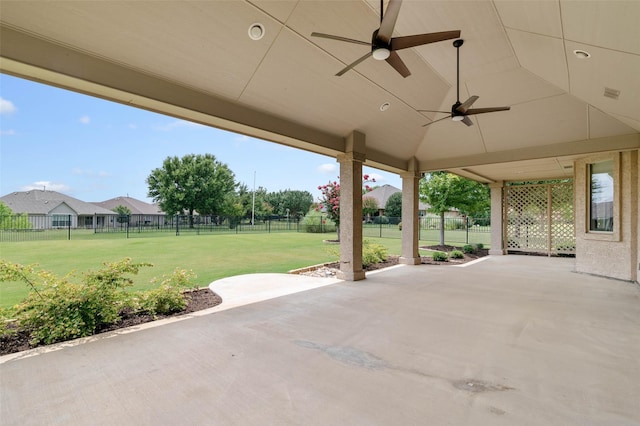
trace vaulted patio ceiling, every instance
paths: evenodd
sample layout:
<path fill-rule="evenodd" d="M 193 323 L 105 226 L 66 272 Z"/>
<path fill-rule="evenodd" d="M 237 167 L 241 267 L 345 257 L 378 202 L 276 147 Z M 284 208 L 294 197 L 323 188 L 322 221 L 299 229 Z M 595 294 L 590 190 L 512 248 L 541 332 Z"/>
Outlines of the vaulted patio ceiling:
<path fill-rule="evenodd" d="M 4 1 L 0 2 L 0 71 L 331 156 L 345 150 L 345 137 L 355 130 L 366 134 L 367 164 L 400 173 L 418 159 L 419 171 L 448 170 L 482 181 L 513 180 L 572 177 L 572 159 L 587 153 L 640 148 L 640 1 L 430 1 L 404 0 L 395 29 L 395 36 L 460 29 L 465 43 L 461 48 L 460 99 L 478 95 L 474 108 L 508 105 L 511 111 L 472 116 L 473 127 L 447 119 L 424 127 L 446 114 L 423 113 L 418 110 L 449 110 L 456 99 L 456 52 L 450 40 L 398 52 L 413 75 L 403 78 L 386 63 L 369 58 L 339 78 L 335 73 L 367 52 L 369 47 L 309 36 L 316 31 L 367 41 L 380 22 L 378 1 L 235 0 L 231 1 Z M 247 32 L 253 23 L 263 24 L 265 31 L 261 40 L 252 40 Z M 575 50 L 587 51 L 592 57 L 583 60 L 574 54 Z M 604 95 L 610 89 L 618 93 L 617 100 Z"/>

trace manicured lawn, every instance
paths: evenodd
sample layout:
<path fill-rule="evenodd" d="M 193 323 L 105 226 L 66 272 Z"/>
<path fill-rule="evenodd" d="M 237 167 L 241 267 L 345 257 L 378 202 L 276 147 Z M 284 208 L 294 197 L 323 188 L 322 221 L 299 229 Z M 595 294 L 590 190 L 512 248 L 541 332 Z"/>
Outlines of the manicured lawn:
<path fill-rule="evenodd" d="M 291 270 L 321 263 L 335 261 L 338 246 L 325 244 L 322 240 L 335 238 L 335 234 L 289 233 L 258 234 L 193 235 L 167 235 L 150 238 L 93 238 L 89 240 L 65 240 L 0 243 L 0 258 L 11 262 L 25 265 L 38 263 L 41 268 L 62 276 L 74 270 L 80 273 L 101 268 L 104 261 L 113 262 L 129 256 L 135 262 L 149 262 L 155 266 L 142 269 L 138 275 L 133 277 L 135 291 L 155 287 L 150 281 L 154 276 L 160 278 L 178 268 L 194 271 L 198 277 L 196 282 L 199 287 L 204 287 L 218 279 L 230 276 L 253 273 L 285 273 Z M 28 290 L 26 284 L 19 282 L 2 282 L 0 286 L 0 307 L 12 306 L 26 297 Z M 397 238 L 377 238 L 365 235 L 366 240 L 386 246 L 390 255 L 401 255 L 401 240 Z M 433 244 L 433 242 L 421 241 L 420 245 Z"/>

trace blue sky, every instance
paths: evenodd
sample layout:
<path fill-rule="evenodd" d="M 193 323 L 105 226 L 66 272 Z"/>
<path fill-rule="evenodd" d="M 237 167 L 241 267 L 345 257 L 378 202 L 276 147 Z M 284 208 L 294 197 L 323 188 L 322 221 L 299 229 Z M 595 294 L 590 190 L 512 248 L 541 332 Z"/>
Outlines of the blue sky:
<path fill-rule="evenodd" d="M 196 124 L 6 75 L 0 73 L 0 195 L 37 188 L 57 191 L 88 202 L 96 202 L 127 195 L 148 202 L 146 180 L 152 169 L 160 167 L 167 157 L 211 153 L 234 172 L 237 182 L 244 183 L 251 189 L 260 186 L 271 192 L 288 189 L 310 191 L 316 201 L 320 194 L 316 187 L 338 178 L 339 171 L 338 164 L 334 158 L 320 155 Z M 401 189 L 401 178 L 397 175 L 365 167 L 363 172 L 376 177 L 376 185 L 390 184 Z"/>

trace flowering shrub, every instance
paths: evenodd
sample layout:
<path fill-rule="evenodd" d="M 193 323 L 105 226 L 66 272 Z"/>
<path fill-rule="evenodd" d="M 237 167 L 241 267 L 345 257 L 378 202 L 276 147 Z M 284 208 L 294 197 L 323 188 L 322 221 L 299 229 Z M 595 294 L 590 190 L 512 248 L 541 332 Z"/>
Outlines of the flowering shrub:
<path fill-rule="evenodd" d="M 340 184 L 336 181 L 330 182 L 327 184 L 318 186 L 318 190 L 320 190 L 322 194 L 321 198 L 316 210 L 319 211 L 324 209 L 329 218 L 339 227 L 340 221 Z M 362 195 L 374 189 L 367 184 L 371 182 L 375 182 L 375 179 L 365 174 L 363 177 L 363 182 Z"/>

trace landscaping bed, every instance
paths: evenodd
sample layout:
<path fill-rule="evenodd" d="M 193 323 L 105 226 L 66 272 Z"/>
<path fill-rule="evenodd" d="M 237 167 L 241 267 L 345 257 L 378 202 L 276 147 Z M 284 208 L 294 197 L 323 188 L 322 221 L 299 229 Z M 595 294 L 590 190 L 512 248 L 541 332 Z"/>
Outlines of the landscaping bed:
<path fill-rule="evenodd" d="M 145 323 L 165 318 L 178 316 L 214 307 L 222 303 L 222 299 L 208 288 L 192 290 L 184 292 L 185 296 L 188 300 L 187 305 L 183 310 L 170 315 L 159 315 L 153 316 L 148 314 L 121 312 L 121 319 L 117 322 L 105 328 L 99 330 L 97 334 L 120 329 Z M 7 336 L 0 336 L 0 355 L 5 355 L 34 348 L 29 342 L 30 336 L 28 332 L 23 331 L 19 331 L 15 334 Z"/>

